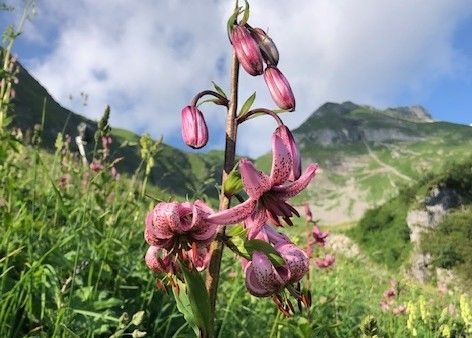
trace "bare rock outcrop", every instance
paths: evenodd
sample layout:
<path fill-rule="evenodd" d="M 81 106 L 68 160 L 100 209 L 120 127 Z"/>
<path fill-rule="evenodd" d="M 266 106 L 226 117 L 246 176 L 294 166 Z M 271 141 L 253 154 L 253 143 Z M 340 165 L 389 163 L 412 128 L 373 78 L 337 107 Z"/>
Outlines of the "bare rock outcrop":
<path fill-rule="evenodd" d="M 420 282 L 426 282 L 432 276 L 431 263 L 432 258 L 430 254 L 421 251 L 419 246 L 422 234 L 429 231 L 433 231 L 439 225 L 443 218 L 447 213 L 449 209 L 456 207 L 460 204 L 460 195 L 455 191 L 451 189 L 442 187 L 436 187 L 431 190 L 429 196 L 424 200 L 425 209 L 413 210 L 409 211 L 406 221 L 410 231 L 410 239 L 414 246 L 413 253 L 411 260 L 411 265 L 408 273 Z M 438 283 L 442 282 L 439 279 L 440 275 L 437 273 Z"/>

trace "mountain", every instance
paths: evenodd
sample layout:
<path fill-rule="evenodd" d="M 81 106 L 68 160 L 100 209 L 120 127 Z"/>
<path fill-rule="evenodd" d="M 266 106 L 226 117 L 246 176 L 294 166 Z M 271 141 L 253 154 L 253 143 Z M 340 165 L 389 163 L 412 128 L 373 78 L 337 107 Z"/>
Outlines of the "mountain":
<path fill-rule="evenodd" d="M 17 63 L 19 71 L 17 77 L 19 81 L 15 86 L 16 95 L 13 101 L 13 126 L 22 129 L 26 139 L 30 139 L 35 125 L 42 125 L 44 111 L 44 129 L 41 136 L 42 146 L 49 150 L 54 152 L 54 144 L 58 133 L 71 136 L 73 149 L 78 150 L 73 140 L 78 134 L 77 128 L 82 122 L 87 126 L 86 135 L 88 141 L 85 147 L 90 162 L 94 146 L 94 134 L 97 129 L 97 122 L 86 118 L 63 107 L 55 101 L 43 86 L 35 79 L 29 73 L 21 64 Z M 220 179 L 220 170 L 223 156 L 221 152 L 213 151 L 208 154 L 194 153 L 187 153 L 163 143 L 155 159 L 155 166 L 150 175 L 149 182 L 157 185 L 171 194 L 190 197 L 194 194 L 200 197 L 204 194 L 211 198 L 216 198 L 218 194 L 216 184 Z M 141 161 L 138 146 L 140 136 L 124 129 L 112 128 L 111 134 L 113 141 L 111 148 L 111 154 L 113 158 L 124 157 L 117 165 L 118 170 L 129 175 L 133 174 Z"/>
<path fill-rule="evenodd" d="M 400 188 L 412 185 L 429 171 L 439 171 L 443 165 L 455 159 L 465 157 L 472 153 L 472 130 L 470 126 L 434 121 L 426 110 L 420 106 L 391 108 L 383 110 L 350 102 L 341 103 L 327 103 L 318 108 L 306 121 L 293 131 L 298 143 L 305 162 L 317 162 L 321 167 L 312 185 L 293 201 L 297 204 L 309 201 L 321 222 L 328 224 L 354 221 L 360 218 L 365 210 L 379 205 L 397 194 Z M 78 134 L 77 127 L 80 123 L 86 123 L 91 137 L 86 149 L 90 161 L 93 148 L 93 134 L 97 127 L 96 123 L 62 107 L 50 95 L 44 87 L 20 65 L 14 103 L 14 126 L 22 128 L 27 136 L 36 124 L 41 124 L 44 110 L 44 129 L 42 134 L 43 146 L 54 151 L 54 143 L 58 132 L 70 135 L 73 139 Z M 203 153 L 184 152 L 163 143 L 155 159 L 156 165 L 150 176 L 150 182 L 175 195 L 192 197 L 205 195 L 209 198 L 216 198 L 223 154 L 218 151 Z M 123 129 L 112 128 L 112 157 L 125 157 L 118 165 L 118 170 L 123 173 L 133 174 L 141 160 L 137 146 L 140 136 Z M 270 168 L 271 155 L 267 154 L 257 159 L 258 166 L 267 172 Z"/>
<path fill-rule="evenodd" d="M 377 206 L 396 195 L 401 187 L 412 185 L 428 172 L 438 172 L 446 163 L 472 155 L 472 127 L 464 125 L 433 121 L 430 114 L 421 106 L 390 108 L 383 110 L 350 102 L 338 103 L 326 103 L 319 108 L 301 125 L 293 131 L 305 161 L 313 161 L 318 163 L 321 169 L 304 198 L 311 201 L 317 216 L 324 223 L 348 222 L 359 219 L 366 209 Z"/>

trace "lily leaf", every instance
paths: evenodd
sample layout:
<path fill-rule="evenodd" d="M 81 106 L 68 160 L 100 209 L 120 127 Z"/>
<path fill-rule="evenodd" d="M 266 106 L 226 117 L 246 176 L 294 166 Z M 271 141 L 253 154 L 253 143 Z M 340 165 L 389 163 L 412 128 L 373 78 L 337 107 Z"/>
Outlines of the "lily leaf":
<path fill-rule="evenodd" d="M 212 83 L 216 92 L 221 95 L 225 97 L 226 98 L 227 98 L 226 94 L 220 86 L 218 85 L 213 81 L 212 82 Z"/>
<path fill-rule="evenodd" d="M 187 288 L 186 284 L 176 278 L 176 282 L 178 286 L 178 289 L 172 287 L 173 294 L 176 301 L 176 305 L 178 310 L 182 313 L 185 319 L 188 324 L 194 331 L 197 337 L 199 335 L 200 331 L 190 305 L 190 301 L 188 295 Z"/>
<path fill-rule="evenodd" d="M 210 302 L 208 292 L 205 286 L 205 283 L 200 273 L 195 269 L 189 270 L 186 265 L 181 263 L 180 265 L 187 287 L 189 305 L 196 323 L 202 336 L 206 336 L 210 335 L 211 324 L 210 311 Z"/>
<path fill-rule="evenodd" d="M 250 109 L 252 105 L 253 104 L 256 97 L 256 92 L 254 92 L 245 102 L 242 107 L 240 111 L 239 116 L 240 117 L 244 116 Z"/>
<path fill-rule="evenodd" d="M 254 240 L 249 240 L 244 243 L 244 245 L 251 257 L 254 251 L 260 251 L 264 253 L 269 259 L 274 266 L 280 266 L 286 263 L 284 260 L 271 244 L 265 241 L 257 239 L 252 239 Z"/>

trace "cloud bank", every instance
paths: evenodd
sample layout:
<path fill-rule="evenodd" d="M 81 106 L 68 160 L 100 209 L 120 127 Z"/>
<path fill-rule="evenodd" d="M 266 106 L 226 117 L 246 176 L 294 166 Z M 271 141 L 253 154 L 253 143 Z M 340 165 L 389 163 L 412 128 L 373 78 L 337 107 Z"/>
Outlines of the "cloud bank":
<path fill-rule="evenodd" d="M 23 61 L 31 72 L 61 104 L 93 119 L 98 119 L 107 103 L 112 107 L 111 122 L 113 126 L 125 128 L 157 137 L 164 136 L 164 141 L 178 147 L 183 146 L 180 136 L 180 111 L 197 92 L 211 87 L 211 80 L 228 90 L 230 50 L 226 32 L 226 21 L 232 9 L 233 2 L 209 0 L 192 1 L 172 0 L 131 2 L 126 0 L 110 1 L 77 0 L 73 2 L 45 0 L 38 3 L 37 15 L 27 26 L 23 37 L 28 45 L 41 51 Z M 297 100 L 296 112 L 284 114 L 283 118 L 290 127 L 296 127 L 324 102 L 346 100 L 383 107 L 394 105 L 402 95 L 425 97 L 442 78 L 456 75 L 461 72 L 460 63 L 471 61 L 454 46 L 454 34 L 459 24 L 472 13 L 471 1 L 418 0 L 389 2 L 369 0 L 359 2 L 310 0 L 290 1 L 257 0 L 251 3 L 251 24 L 266 29 L 277 45 L 281 55 L 279 67 L 289 80 Z M 239 134 L 238 153 L 257 157 L 270 149 L 270 139 L 275 123 L 267 117 L 242 124 Z M 262 78 L 241 74 L 241 101 L 257 90 L 256 106 L 274 107 Z M 217 107 L 203 106 L 211 132 L 210 147 L 217 148 L 223 145 L 224 111 Z M 89 95 L 86 107 L 79 98 L 80 91 Z"/>

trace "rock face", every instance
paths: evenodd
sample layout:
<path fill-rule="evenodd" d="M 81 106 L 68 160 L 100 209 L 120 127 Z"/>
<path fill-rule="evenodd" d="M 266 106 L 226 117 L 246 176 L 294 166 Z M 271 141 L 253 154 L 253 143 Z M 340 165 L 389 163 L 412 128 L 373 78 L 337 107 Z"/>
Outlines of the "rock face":
<path fill-rule="evenodd" d="M 432 116 L 427 111 L 425 108 L 419 105 L 414 105 L 416 106 L 405 107 L 389 108 L 382 112 L 386 113 L 385 114 L 398 117 L 403 118 L 407 120 L 419 122 L 433 122 Z"/>
<path fill-rule="evenodd" d="M 428 253 L 421 252 L 419 246 L 422 233 L 433 230 L 437 227 L 449 209 L 456 207 L 460 204 L 460 195 L 452 189 L 435 187 L 426 198 L 424 202 L 425 210 L 412 210 L 408 213 L 406 221 L 410 231 L 410 240 L 414 245 L 414 249 L 411 262 L 411 267 L 409 271 L 410 275 L 419 281 L 424 282 L 428 280 L 432 274 L 430 267 L 431 261 L 431 255 Z M 438 281 L 440 276 L 438 275 Z"/>
<path fill-rule="evenodd" d="M 418 139 L 422 136 L 417 134 L 417 128 L 413 125 L 416 123 L 433 122 L 432 117 L 423 107 L 419 106 L 389 108 L 385 110 L 381 110 L 368 106 L 361 106 L 348 101 L 341 104 L 331 103 L 327 103 L 323 105 L 313 113 L 311 117 L 301 125 L 298 129 L 294 131 L 295 137 L 301 148 L 313 144 L 321 145 L 323 147 L 366 142 L 372 142 L 376 143 L 396 141 L 413 141 Z"/>

